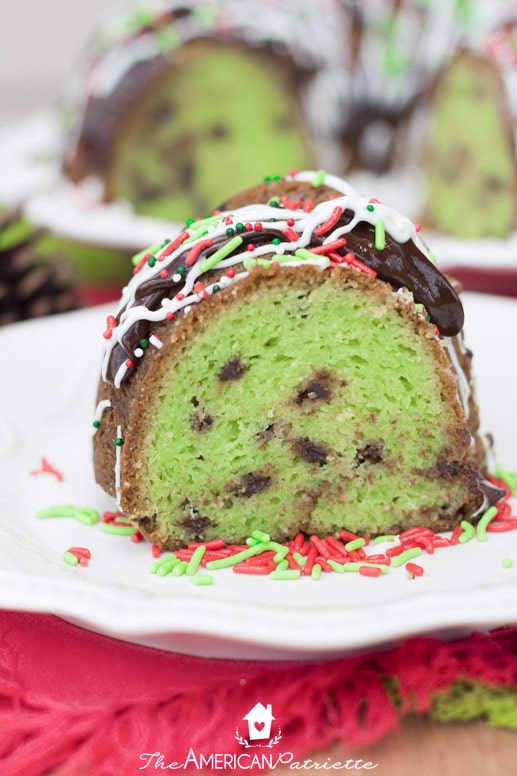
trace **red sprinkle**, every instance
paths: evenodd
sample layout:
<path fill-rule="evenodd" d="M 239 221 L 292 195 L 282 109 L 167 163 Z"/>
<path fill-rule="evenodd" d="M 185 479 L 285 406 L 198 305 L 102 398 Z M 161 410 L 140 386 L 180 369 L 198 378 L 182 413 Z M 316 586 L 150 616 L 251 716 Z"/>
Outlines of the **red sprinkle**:
<path fill-rule="evenodd" d="M 138 274 L 143 267 L 147 262 L 148 260 L 152 255 L 151 253 L 146 253 L 142 258 L 135 267 L 134 266 L 133 273 L 134 275 Z"/>
<path fill-rule="evenodd" d="M 270 573 L 274 568 L 270 568 L 267 566 L 249 565 L 241 564 L 233 565 L 232 569 L 234 573 L 242 574 L 259 575 L 266 575 Z"/>
<path fill-rule="evenodd" d="M 227 277 L 231 279 L 235 277 L 235 273 L 236 274 L 234 269 L 230 268 L 225 273 Z"/>
<path fill-rule="evenodd" d="M 166 279 L 167 278 L 169 273 L 168 272 L 166 269 L 159 271 L 159 276 L 164 279 Z"/>
<path fill-rule="evenodd" d="M 459 538 L 463 531 L 462 527 L 459 525 L 454 528 L 454 529 L 449 540 L 452 545 L 454 545 L 458 544 Z"/>
<path fill-rule="evenodd" d="M 314 205 L 313 201 L 309 198 L 306 198 L 303 205 L 303 211 L 306 212 L 310 212 L 314 209 Z"/>
<path fill-rule="evenodd" d="M 424 573 L 424 568 L 417 564 L 411 562 L 405 563 L 405 568 L 408 573 L 417 576 L 422 576 Z"/>
<path fill-rule="evenodd" d="M 293 229 L 289 227 L 283 231 L 283 235 L 289 240 L 292 242 L 297 242 L 300 238 L 299 234 Z"/>
<path fill-rule="evenodd" d="M 381 569 L 369 566 L 360 566 L 358 569 L 359 574 L 370 577 L 379 577 L 382 573 Z"/>
<path fill-rule="evenodd" d="M 316 236 L 320 236 L 331 230 L 336 224 L 341 216 L 343 212 L 343 208 L 339 206 L 336 206 L 328 220 L 323 223 L 314 230 L 314 233 Z"/>
<path fill-rule="evenodd" d="M 517 529 L 517 518 L 511 518 L 513 519 L 497 520 L 493 520 L 489 523 L 487 527 L 487 531 L 494 532 L 504 532 L 513 530 Z"/>
<path fill-rule="evenodd" d="M 339 238 L 333 242 L 329 243 L 325 243 L 321 245 L 315 247 L 311 247 L 311 252 L 320 255 L 329 255 L 334 252 L 346 245 L 346 238 Z"/>
<path fill-rule="evenodd" d="M 173 312 L 167 312 L 166 315 L 166 319 L 170 321 L 171 321 L 174 319 L 175 315 Z"/>
<path fill-rule="evenodd" d="M 30 473 L 31 476 L 35 476 L 46 473 L 53 475 L 61 483 L 64 479 L 63 474 L 59 471 L 51 464 L 50 464 L 46 458 L 42 457 L 41 460 L 41 466 L 39 469 L 33 470 Z"/>
<path fill-rule="evenodd" d="M 137 530 L 135 533 L 130 536 L 130 538 L 131 542 L 136 543 L 140 543 L 143 539 L 144 538 L 141 532 Z"/>
<path fill-rule="evenodd" d="M 341 539 L 347 542 L 349 541 L 353 541 L 361 537 L 351 532 L 345 530 L 341 530 L 338 534 Z"/>
<path fill-rule="evenodd" d="M 106 321 L 106 330 L 104 331 L 103 336 L 106 339 L 111 339 L 113 331 L 117 324 L 116 319 L 113 315 L 108 315 Z"/>
<path fill-rule="evenodd" d="M 161 550 L 159 546 L 157 544 L 153 543 L 151 548 L 151 552 L 154 558 L 159 558 L 161 554 Z"/>
<path fill-rule="evenodd" d="M 160 255 L 158 260 L 162 261 L 183 244 L 183 243 L 189 236 L 189 231 L 184 231 L 177 236 L 172 242 L 167 245 Z"/>
<path fill-rule="evenodd" d="M 211 239 L 207 238 L 207 239 L 201 241 L 191 248 L 185 259 L 185 266 L 190 266 L 195 263 L 198 258 L 200 254 L 204 249 L 212 246 L 213 242 Z"/>
<path fill-rule="evenodd" d="M 194 293 L 200 297 L 202 299 L 206 299 L 208 296 L 208 292 L 205 287 L 203 283 L 199 281 L 194 284 Z"/>

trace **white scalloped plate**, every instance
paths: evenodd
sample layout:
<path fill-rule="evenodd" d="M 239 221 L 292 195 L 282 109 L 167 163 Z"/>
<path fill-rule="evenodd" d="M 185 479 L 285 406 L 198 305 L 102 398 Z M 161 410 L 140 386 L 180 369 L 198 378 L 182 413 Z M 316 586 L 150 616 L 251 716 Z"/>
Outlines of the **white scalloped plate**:
<path fill-rule="evenodd" d="M 102 533 L 98 525 L 89 527 L 70 519 L 36 520 L 35 511 L 58 503 L 109 509 L 115 506 L 94 483 L 91 464 L 91 425 L 105 316 L 107 308 L 93 309 L 7 327 L 0 331 L 1 376 L 0 393 L 0 606 L 11 609 L 53 613 L 87 628 L 125 640 L 203 656 L 261 658 L 303 658 L 345 654 L 420 633 L 450 635 L 517 622 L 517 533 L 490 534 L 486 543 L 475 541 L 420 557 L 425 576 L 410 581 L 399 568 L 375 580 L 357 575 L 323 575 L 319 582 L 307 579 L 277 583 L 263 577 L 238 577 L 230 570 L 215 572 L 213 586 L 195 587 L 187 578 L 157 577 L 148 572 L 152 559 L 149 545 Z M 465 294 L 467 342 L 473 349 L 484 428 L 495 434 L 499 459 L 508 469 L 517 469 L 517 406 L 514 399 L 517 382 L 517 301 Z M 90 547 L 93 555 L 89 567 L 69 567 L 60 557 L 71 544 Z M 63 482 L 50 474 L 31 475 L 44 457 L 63 473 Z M 515 566 L 506 570 L 500 565 L 503 557 L 512 557 Z"/>

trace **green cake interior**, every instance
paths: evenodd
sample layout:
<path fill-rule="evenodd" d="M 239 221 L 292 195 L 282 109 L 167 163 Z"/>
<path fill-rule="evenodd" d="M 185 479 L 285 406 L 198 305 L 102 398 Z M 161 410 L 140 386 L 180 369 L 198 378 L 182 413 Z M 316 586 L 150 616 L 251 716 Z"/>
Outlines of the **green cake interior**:
<path fill-rule="evenodd" d="M 463 238 L 478 238 L 489 235 L 505 238 L 512 231 L 515 219 L 515 197 L 516 173 L 510 117 L 503 107 L 500 79 L 487 63 L 460 56 L 439 83 L 432 107 L 434 117 L 425 172 L 427 182 L 426 201 L 426 216 L 430 224 L 444 233 Z"/>
<path fill-rule="evenodd" d="M 420 509 L 439 520 L 460 510 L 466 496 L 463 486 L 451 481 L 446 491 L 435 475 L 450 442 L 447 432 L 453 414 L 445 408 L 434 361 L 422 345 L 422 339 L 395 310 L 354 288 L 343 290 L 329 281 L 313 288 L 268 287 L 267 293 L 234 303 L 196 334 L 158 392 L 144 446 L 148 469 L 143 478 L 150 514 L 157 513 L 166 526 L 161 528 L 185 543 L 195 537 L 237 539 L 260 527 L 279 539 L 288 538 L 301 522 L 308 532 L 323 535 L 345 527 L 359 533 L 385 533 L 404 519 L 406 526 L 419 523 Z"/>
<path fill-rule="evenodd" d="M 124 117 L 108 186 L 109 198 L 127 198 L 140 213 L 175 220 L 184 220 L 196 213 L 208 213 L 233 192 L 252 185 L 266 175 L 293 168 L 303 168 L 312 164 L 302 123 L 294 83 L 287 71 L 287 64 L 267 53 L 208 41 L 195 41 L 175 51 L 168 73 L 150 87 L 129 116 Z"/>

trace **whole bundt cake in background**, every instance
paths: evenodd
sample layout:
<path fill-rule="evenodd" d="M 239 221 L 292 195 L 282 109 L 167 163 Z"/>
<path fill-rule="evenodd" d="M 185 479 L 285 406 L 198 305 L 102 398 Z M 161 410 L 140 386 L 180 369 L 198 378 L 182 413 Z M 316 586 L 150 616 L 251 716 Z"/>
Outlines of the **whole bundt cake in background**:
<path fill-rule="evenodd" d="M 343 181 L 321 171 L 300 173 L 269 181 L 233 197 L 213 216 L 188 221 L 185 231 L 140 255 L 115 315 L 108 318 L 104 335 L 106 346 L 95 421 L 94 454 L 97 480 L 148 539 L 171 550 L 187 542 L 218 538 L 241 543 L 255 528 L 267 531 L 276 541 L 292 537 L 299 531 L 327 535 L 344 528 L 362 535 L 384 534 L 420 524 L 446 531 L 465 519 L 475 519 L 502 494 L 484 479 L 484 449 L 478 433 L 478 415 L 470 377 L 471 354 L 463 345 L 463 309 L 454 285 L 436 269 L 413 223 L 388 206 L 360 196 Z"/>
<path fill-rule="evenodd" d="M 262 0 L 152 0 L 113 15 L 100 27 L 82 68 L 72 81 L 67 107 L 73 118 L 64 158 L 65 174 L 76 183 L 93 176 L 100 182 L 106 201 L 128 199 L 137 213 L 181 221 L 194 212 L 209 212 L 217 201 L 263 177 L 268 170 L 315 165 L 341 169 L 339 125 L 345 57 L 340 20 L 344 9 L 335 1 L 284 0 L 269 2 Z"/>

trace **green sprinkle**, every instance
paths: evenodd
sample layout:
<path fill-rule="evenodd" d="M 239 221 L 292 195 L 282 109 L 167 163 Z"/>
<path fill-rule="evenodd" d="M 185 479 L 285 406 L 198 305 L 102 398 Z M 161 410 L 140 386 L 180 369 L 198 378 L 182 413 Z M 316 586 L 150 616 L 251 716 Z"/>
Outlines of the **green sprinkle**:
<path fill-rule="evenodd" d="M 191 576 L 190 579 L 191 583 L 197 586 L 205 586 L 213 584 L 213 577 L 210 575 L 204 574 L 202 575 Z"/>
<path fill-rule="evenodd" d="M 385 246 L 385 226 L 384 221 L 378 220 L 375 225 L 375 246 L 377 250 L 384 250 Z"/>
<path fill-rule="evenodd" d="M 348 542 L 344 545 L 347 552 L 351 552 L 355 550 L 363 547 L 366 543 L 364 538 L 359 538 L 352 540 Z"/>
<path fill-rule="evenodd" d="M 306 561 L 306 557 L 302 556 L 300 553 L 296 552 L 293 553 L 293 558 L 298 564 L 299 565 L 303 567 L 305 565 Z"/>
<path fill-rule="evenodd" d="M 472 539 L 473 539 L 476 533 L 476 530 L 472 524 L 464 520 L 460 524 L 463 530 L 458 539 L 459 543 L 466 543 Z"/>
<path fill-rule="evenodd" d="M 43 510 L 36 511 L 36 518 L 41 519 L 63 517 L 73 517 L 76 511 L 76 507 L 72 505 L 56 505 Z"/>
<path fill-rule="evenodd" d="M 228 227 L 226 230 L 226 235 L 229 237 L 233 237 L 235 233 L 235 231 L 232 227 Z"/>
<path fill-rule="evenodd" d="M 98 511 L 92 508 L 84 507 L 80 507 L 75 510 L 73 516 L 75 520 L 81 523 L 88 525 L 92 525 L 98 523 L 100 519 L 100 516 Z"/>
<path fill-rule="evenodd" d="M 317 187 L 322 186 L 325 180 L 326 174 L 325 170 L 321 169 L 319 170 L 318 170 L 312 182 L 312 187 Z"/>
<path fill-rule="evenodd" d="M 114 444 L 119 447 L 123 445 L 123 438 L 121 437 L 116 437 L 114 440 Z"/>
<path fill-rule="evenodd" d="M 229 255 L 243 243 L 243 238 L 240 236 L 236 236 L 209 257 L 202 262 L 199 269 L 201 273 L 207 272 L 215 267 L 218 263 Z"/>
<path fill-rule="evenodd" d="M 507 486 L 513 491 L 517 491 L 517 473 L 508 471 L 503 468 L 500 464 L 496 464 L 495 471 L 496 477 L 504 481 Z"/>
<path fill-rule="evenodd" d="M 486 510 L 478 523 L 476 532 L 478 541 L 485 542 L 487 537 L 486 538 L 486 533 L 487 527 L 491 521 L 497 514 L 497 510 L 495 506 L 493 506 Z"/>
<path fill-rule="evenodd" d="M 251 537 L 250 537 L 246 539 L 245 543 L 249 546 L 253 546 L 257 545 L 261 543 L 260 541 L 255 539 Z"/>
<path fill-rule="evenodd" d="M 195 219 L 193 218 L 188 218 L 185 223 L 186 223 L 187 228 L 189 228 L 195 224 Z"/>
<path fill-rule="evenodd" d="M 157 576 L 165 576 L 171 573 L 176 566 L 182 562 L 176 558 L 168 558 L 166 563 L 162 564 L 155 572 Z"/>
<path fill-rule="evenodd" d="M 175 566 L 172 570 L 172 572 L 171 572 L 173 576 L 181 576 L 185 574 L 188 565 L 186 561 L 180 561 L 180 563 Z"/>
<path fill-rule="evenodd" d="M 280 205 L 280 198 L 277 196 L 271 198 L 268 202 L 268 206 L 278 208 Z"/>
<path fill-rule="evenodd" d="M 277 563 L 276 571 L 283 571 L 288 569 L 289 567 L 288 561 L 285 559 L 281 560 Z"/>
<path fill-rule="evenodd" d="M 272 244 L 277 245 L 279 245 L 281 242 L 280 238 L 276 237 L 271 240 Z"/>
<path fill-rule="evenodd" d="M 186 574 L 190 576 L 195 574 L 199 566 L 201 560 L 206 551 L 206 547 L 202 545 L 196 548 L 187 566 L 186 570 Z"/>
<path fill-rule="evenodd" d="M 358 572 L 361 566 L 366 566 L 376 568 L 380 568 L 382 574 L 386 574 L 388 570 L 386 565 L 382 564 L 378 564 L 362 561 L 357 562 L 348 562 L 344 564 L 343 568 L 345 572 Z M 392 564 L 393 566 L 393 559 Z"/>
<path fill-rule="evenodd" d="M 135 526 L 118 525 L 114 523 L 106 523 L 102 522 L 100 526 L 102 531 L 109 534 L 116 535 L 121 535 L 128 536 L 134 534 L 137 530 Z"/>
<path fill-rule="evenodd" d="M 301 248 L 296 250 L 295 257 L 304 260 L 315 260 L 313 259 L 321 260 L 322 257 L 306 249 Z"/>
<path fill-rule="evenodd" d="M 148 254 L 153 254 L 162 248 L 161 244 L 156 244 L 141 251 L 133 256 L 131 260 L 133 265 L 138 265 L 143 258 Z"/>
<path fill-rule="evenodd" d="M 389 542 L 393 541 L 397 537 L 393 534 L 388 534 L 390 535 L 383 535 L 375 537 L 373 541 L 374 541 L 375 544 L 383 542 Z"/>
<path fill-rule="evenodd" d="M 177 274 L 178 274 L 182 277 L 184 277 L 186 275 L 187 271 L 186 267 L 182 265 L 175 270 Z"/>
<path fill-rule="evenodd" d="M 155 266 L 157 260 L 155 256 L 150 256 L 147 262 L 148 266 L 153 267 Z"/>
<path fill-rule="evenodd" d="M 407 550 L 399 555 L 395 556 L 391 559 L 391 565 L 396 568 L 402 565 L 416 557 L 422 554 L 422 550 L 419 546 L 411 549 Z"/>
<path fill-rule="evenodd" d="M 345 571 L 345 566 L 333 560 L 327 560 L 328 563 L 334 571 L 342 575 Z"/>
<path fill-rule="evenodd" d="M 252 538 L 260 542 L 270 542 L 271 538 L 269 534 L 265 532 L 258 530 L 254 530 L 251 534 L 251 538 Z"/>
<path fill-rule="evenodd" d="M 249 258 L 245 258 L 242 263 L 244 267 L 248 270 L 255 269 L 258 265 L 265 268 L 269 268 L 271 265 L 271 260 L 263 259 Z"/>
<path fill-rule="evenodd" d="M 511 558 L 503 558 L 501 562 L 501 566 L 504 568 L 510 568 L 513 566 L 513 562 Z"/>
<path fill-rule="evenodd" d="M 92 422 L 92 424 L 94 428 L 99 428 L 100 426 L 100 421 L 96 420 Z"/>
<path fill-rule="evenodd" d="M 173 554 L 159 559 L 151 565 L 150 569 L 150 573 L 155 574 L 159 576 L 163 576 L 167 574 L 180 562 L 178 558 Z"/>
<path fill-rule="evenodd" d="M 266 545 L 259 543 L 249 548 L 248 550 L 244 550 L 228 557 L 207 562 L 206 567 L 209 570 L 215 570 L 232 566 L 248 558 L 263 552 Z"/>
<path fill-rule="evenodd" d="M 272 179 L 271 176 L 265 176 L 263 180 L 265 182 L 271 182 Z"/>
<path fill-rule="evenodd" d="M 79 562 L 79 561 L 76 555 L 68 551 L 64 551 L 62 555 L 62 560 L 66 563 L 71 566 L 77 566 Z"/>
<path fill-rule="evenodd" d="M 292 569 L 286 569 L 284 570 L 276 570 L 269 573 L 269 578 L 277 581 L 299 579 L 302 573 L 298 570 Z"/>
<path fill-rule="evenodd" d="M 245 228 L 243 223 L 239 222 L 238 222 L 235 227 L 237 232 L 240 233 L 244 232 Z"/>
<path fill-rule="evenodd" d="M 149 345 L 149 340 L 144 338 L 144 339 L 139 340 L 139 346 L 144 349 L 146 349 Z"/>
<path fill-rule="evenodd" d="M 288 553 L 290 548 L 286 547 L 282 547 L 282 549 L 277 551 L 273 559 L 275 563 L 279 563 L 283 561 Z"/>
<path fill-rule="evenodd" d="M 315 564 L 312 569 L 311 572 L 311 578 L 315 580 L 319 580 L 321 575 L 321 567 L 319 564 Z"/>
<path fill-rule="evenodd" d="M 213 294 L 219 292 L 221 289 L 219 285 L 218 284 L 214 284 L 212 288 L 212 292 Z"/>

